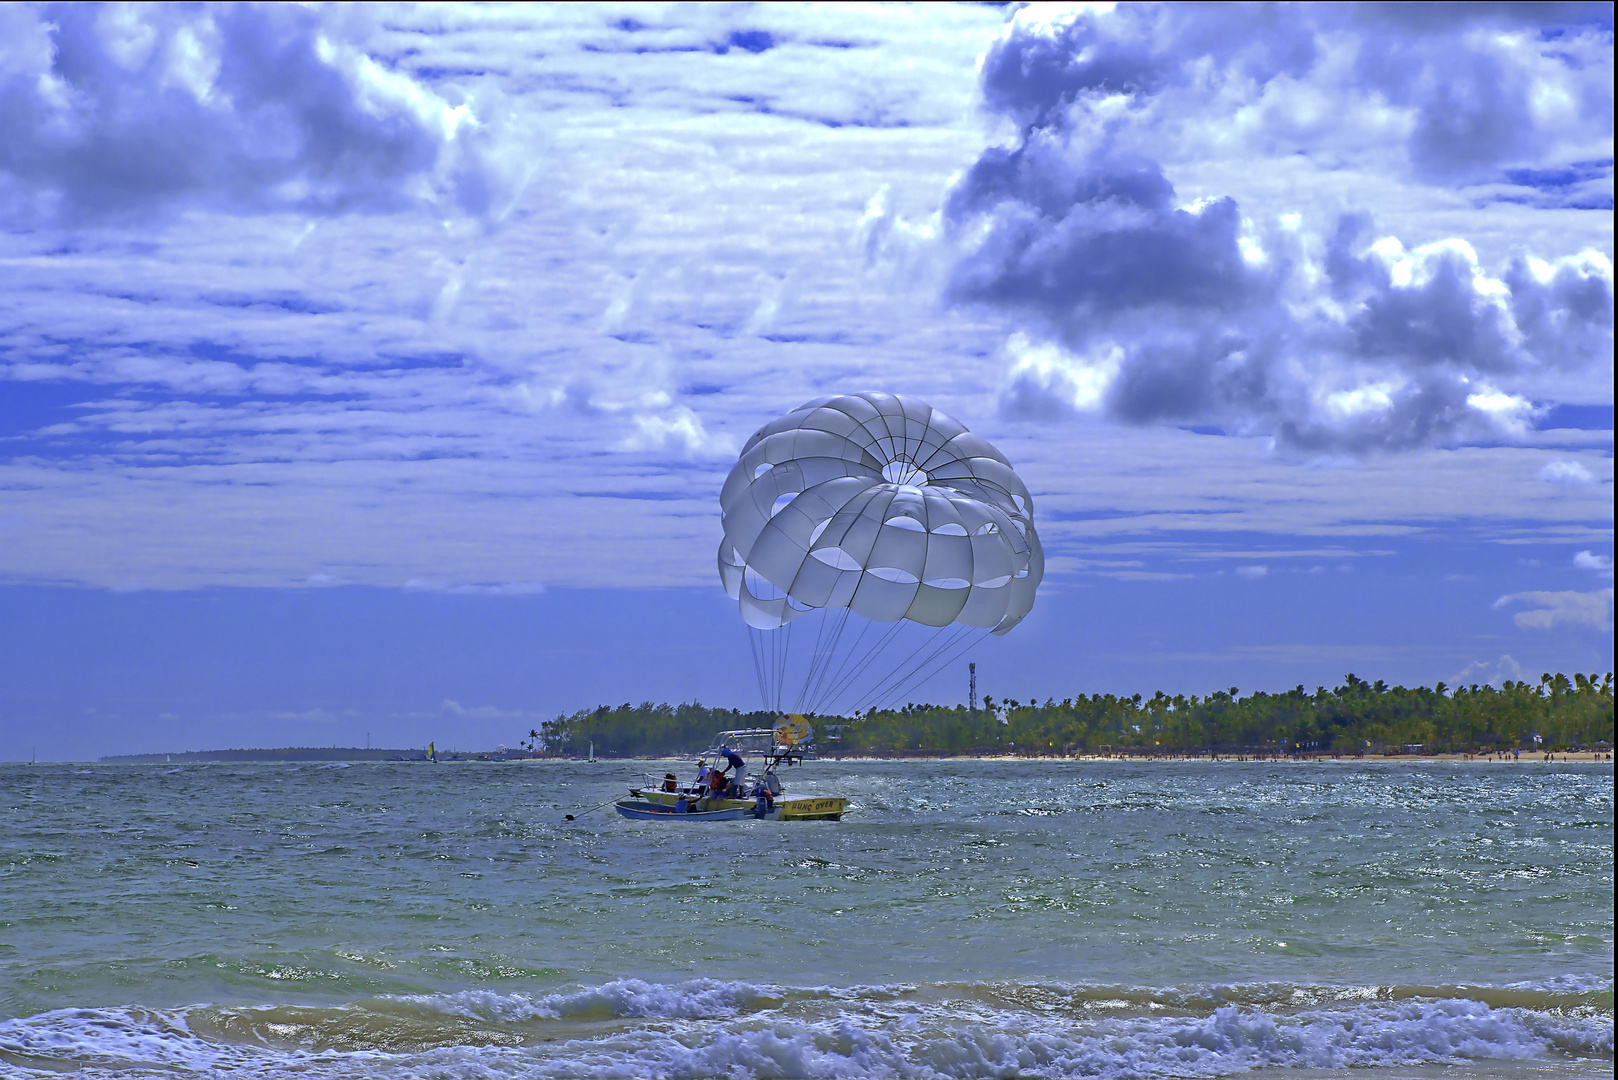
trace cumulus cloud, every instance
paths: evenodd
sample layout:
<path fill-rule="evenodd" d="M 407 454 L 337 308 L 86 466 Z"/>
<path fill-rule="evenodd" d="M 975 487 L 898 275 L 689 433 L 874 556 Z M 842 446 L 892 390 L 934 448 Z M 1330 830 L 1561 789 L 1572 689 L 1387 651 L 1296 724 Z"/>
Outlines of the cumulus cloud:
<path fill-rule="evenodd" d="M 734 440 L 727 435 L 710 432 L 699 415 L 687 405 L 678 403 L 670 392 L 657 387 L 669 377 L 665 364 L 629 362 L 620 370 L 605 370 L 543 390 L 521 383 L 508 395 L 536 410 L 558 409 L 575 416 L 599 421 L 610 418 L 623 433 L 617 448 L 632 451 L 661 451 L 689 458 L 726 458 L 737 452 Z"/>
<path fill-rule="evenodd" d="M 1060 13 L 1020 12 L 982 63 L 984 104 L 1019 127 L 1015 144 L 988 148 L 952 188 L 944 226 L 961 251 L 945 292 L 950 302 L 999 313 L 1018 327 L 1003 408 L 1011 416 L 1046 419 L 1096 407 L 1123 422 L 1188 422 L 1274 436 L 1284 445 L 1311 452 L 1397 450 L 1432 443 L 1524 439 L 1544 408 L 1525 387 L 1546 375 L 1604 378 L 1612 362 L 1613 276 L 1610 258 L 1592 249 L 1546 259 L 1521 253 L 1491 268 L 1464 237 L 1408 245 L 1359 212 L 1310 221 L 1289 205 L 1243 205 L 1227 194 L 1182 198 L 1162 160 L 1189 140 L 1258 163 L 1302 155 L 1317 169 L 1395 167 L 1409 186 L 1473 183 L 1492 170 L 1579 153 L 1611 152 L 1610 61 L 1590 46 L 1612 40 L 1595 12 L 1422 16 L 1312 8 L 1219 9 L 1135 5 Z M 1319 114 L 1307 125 L 1283 108 L 1282 98 L 1315 100 Z M 1567 22 L 1552 49 L 1533 20 Z M 1582 101 L 1598 119 L 1552 102 Z"/>
<path fill-rule="evenodd" d="M 1542 481 L 1553 484 L 1582 486 L 1593 484 L 1595 479 L 1593 475 L 1582 463 L 1570 460 L 1555 460 L 1542 467 L 1538 475 Z"/>
<path fill-rule="evenodd" d="M 949 218 L 938 195 L 983 149 L 976 62 L 1002 31 L 1002 13 L 980 5 L 838 10 L 774 7 L 615 9 L 465 6 L 368 8 L 0 8 L 0 157 L 0 200 L 54 220 L 0 234 L 0 574 L 8 580 L 134 586 L 344 584 L 505 590 L 541 580 L 631 587 L 711 583 L 711 506 L 729 454 L 760 422 L 808 398 L 840 389 L 884 387 L 930 399 L 997 442 L 1043 494 L 1053 558 L 1079 568 L 1104 537 L 1177 537 L 1123 554 L 1116 573 L 1163 579 L 1210 551 L 1233 566 L 1280 558 L 1268 545 L 1230 553 L 1233 532 L 1362 540 L 1444 528 L 1606 550 L 1610 505 L 1604 483 L 1549 490 L 1534 479 L 1548 455 L 1504 446 L 1296 470 L 1240 441 L 1082 422 L 1057 430 L 1000 422 L 991 407 L 1058 420 L 1094 414 L 1268 431 L 1294 390 L 1337 429 L 1404 394 L 1390 351 L 1416 341 L 1439 373 L 1454 367 L 1396 290 L 1473 289 L 1480 338 L 1520 333 L 1529 346 L 1468 349 L 1491 365 L 1460 400 L 1476 425 L 1525 420 L 1540 401 L 1512 373 L 1561 342 L 1604 341 L 1601 263 L 1510 254 L 1610 248 L 1610 217 L 1594 212 L 1483 211 L 1356 193 L 1341 205 L 1377 207 L 1338 232 L 1334 171 L 1286 174 L 1287 162 L 1331 152 L 1440 191 L 1382 163 L 1386 131 L 1286 74 L 1354 60 L 1318 34 L 1311 68 L 1260 29 L 1301 25 L 1283 8 L 1229 36 L 1228 51 L 1257 49 L 1252 86 L 1209 66 L 1217 94 L 1176 60 L 1149 93 L 1108 89 L 1112 141 L 1092 138 L 1077 94 L 963 184 Z M 1068 221 L 1046 253 L 1032 231 L 1026 267 L 1044 257 L 1083 284 L 1077 316 L 1035 272 L 1018 279 L 1034 296 L 993 295 L 994 318 L 936 303 L 958 247 L 993 240 L 1014 256 L 1017 233 L 993 234 L 1001 218 Z M 479 160 L 500 181 L 508 114 L 546 137 L 547 184 L 530 184 L 499 230 L 444 228 L 479 203 L 448 180 Z M 1608 172 L 1553 148 L 1531 170 L 1538 196 L 1571 206 Z M 1195 163 L 1228 161 L 1306 196 L 1327 188 L 1312 210 L 1209 181 Z M 1595 433 L 1555 450 L 1605 479 L 1611 464 Z M 67 165 L 94 157 L 120 167 L 128 191 L 103 190 Z M 1572 345 L 1548 370 L 1599 395 Z M 1134 267 L 1131 280 L 1089 272 L 1073 253 Z M 1244 386 L 1273 370 L 1274 404 L 1258 408 Z M 1174 304 L 1154 305 L 1138 284 L 1161 274 Z M 1201 357 L 1200 379 L 1177 383 L 1182 356 Z M 367 97 L 366 82 L 386 75 L 399 96 Z M 1229 104 L 1263 84 L 1261 110 Z M 435 118 L 468 105 L 452 136 Z M 328 151 L 347 123 L 353 157 Z M 1531 190 L 1507 176 L 1487 197 Z M 1337 568 L 1349 551 L 1307 556 Z M 1475 249 L 1433 243 L 1463 233 Z"/>
<path fill-rule="evenodd" d="M 313 213 L 386 209 L 429 203 L 479 218 L 504 211 L 529 170 L 521 152 L 495 132 L 496 101 L 475 102 L 463 92 L 437 93 L 349 44 L 346 24 L 369 18 L 360 11 L 326 13 L 295 5 L 11 5 L 0 15 L 0 139 L 0 212 L 16 220 L 76 221 L 131 217 L 182 204 L 234 210 L 294 209 Z"/>
<path fill-rule="evenodd" d="M 1493 177 L 1509 167 L 1537 167 L 1610 157 L 1612 109 L 1611 13 L 1604 5 L 1327 5 L 1216 10 L 1188 4 L 1038 5 L 1021 11 L 981 66 L 984 103 L 1026 130 L 1101 127 L 1118 143 L 1137 141 L 1144 130 L 1160 131 L 1201 155 L 1224 148 L 1249 156 L 1321 153 L 1393 167 L 1424 182 L 1453 183 L 1458 177 Z M 1227 121 L 1219 130 L 1206 124 L 1211 113 Z"/>
<path fill-rule="evenodd" d="M 1549 631 L 1565 627 L 1590 629 L 1610 633 L 1613 628 L 1613 588 L 1590 592 L 1568 591 L 1528 591 L 1503 596 L 1493 605 L 1498 609 L 1519 605 L 1526 609 L 1514 613 L 1513 620 L 1519 628 Z"/>
<path fill-rule="evenodd" d="M 1471 663 L 1447 680 L 1451 685 L 1462 686 L 1478 684 L 1486 684 L 1498 687 L 1504 680 L 1521 680 L 1523 672 L 1520 664 L 1510 654 L 1504 654 L 1494 660 L 1479 660 Z"/>
<path fill-rule="evenodd" d="M 632 418 L 634 428 L 624 441 L 623 448 L 633 450 L 668 449 L 688 456 L 725 458 L 735 454 L 735 443 L 726 436 L 716 436 L 707 431 L 700 417 L 690 407 L 670 405 L 658 411 L 636 413 Z"/>
<path fill-rule="evenodd" d="M 1609 556 L 1604 556 L 1585 550 L 1577 553 L 1573 559 L 1574 566 L 1579 569 L 1588 570 L 1609 578 L 1613 577 L 1613 559 Z"/>

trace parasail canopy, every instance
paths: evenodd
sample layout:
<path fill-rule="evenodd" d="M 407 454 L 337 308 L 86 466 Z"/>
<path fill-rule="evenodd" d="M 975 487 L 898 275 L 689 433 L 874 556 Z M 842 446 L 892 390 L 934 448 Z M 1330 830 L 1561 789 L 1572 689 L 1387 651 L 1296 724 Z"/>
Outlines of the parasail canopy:
<path fill-rule="evenodd" d="M 719 575 L 748 625 L 763 632 L 778 629 L 809 612 L 846 609 L 875 622 L 909 621 L 931 627 L 964 626 L 1005 634 L 1029 613 L 1043 573 L 1043 552 L 1032 521 L 1032 497 L 1003 454 L 955 419 L 915 399 L 877 392 L 816 399 L 761 428 L 746 444 L 721 491 L 723 535 L 718 554 Z"/>

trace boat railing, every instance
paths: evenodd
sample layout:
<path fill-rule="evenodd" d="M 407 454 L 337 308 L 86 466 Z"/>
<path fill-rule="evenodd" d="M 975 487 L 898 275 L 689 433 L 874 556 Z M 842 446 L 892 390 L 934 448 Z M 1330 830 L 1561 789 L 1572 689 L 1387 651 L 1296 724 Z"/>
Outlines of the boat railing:
<path fill-rule="evenodd" d="M 644 792 L 664 792 L 665 775 L 647 772 L 642 774 L 642 784 L 638 790 Z M 677 779 L 676 793 L 682 793 L 694 798 L 701 797 L 711 797 L 706 790 L 698 786 L 694 778 L 688 781 Z M 745 795 L 740 797 L 748 798 L 753 797 L 759 785 L 765 783 L 764 776 L 750 772 L 746 776 Z"/>
<path fill-rule="evenodd" d="M 648 772 L 642 774 L 643 783 L 642 790 L 660 792 L 665 790 L 666 775 Z M 694 791 L 696 787 L 695 776 L 688 779 L 676 779 L 677 791 Z"/>

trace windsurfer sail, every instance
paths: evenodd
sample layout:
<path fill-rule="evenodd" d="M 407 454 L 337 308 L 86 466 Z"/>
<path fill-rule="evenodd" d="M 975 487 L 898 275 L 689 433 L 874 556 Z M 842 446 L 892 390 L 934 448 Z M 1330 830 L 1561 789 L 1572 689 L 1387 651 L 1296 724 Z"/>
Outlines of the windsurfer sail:
<path fill-rule="evenodd" d="M 430 742 L 426 751 L 426 761 L 433 763 L 437 763 L 434 743 Z"/>

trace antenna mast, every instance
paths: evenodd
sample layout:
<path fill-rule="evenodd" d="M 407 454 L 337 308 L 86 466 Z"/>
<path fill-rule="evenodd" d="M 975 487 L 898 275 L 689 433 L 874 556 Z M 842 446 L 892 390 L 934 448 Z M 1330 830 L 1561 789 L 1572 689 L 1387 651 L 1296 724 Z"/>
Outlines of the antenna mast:
<path fill-rule="evenodd" d="M 975 662 L 969 662 L 969 709 L 974 712 L 978 709 L 976 670 L 976 666 Z"/>

